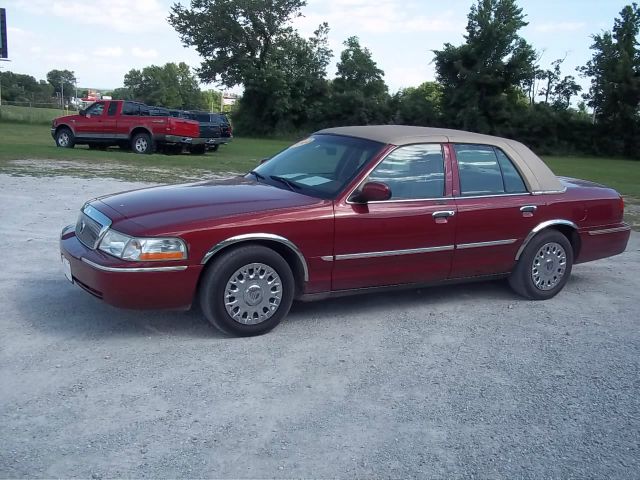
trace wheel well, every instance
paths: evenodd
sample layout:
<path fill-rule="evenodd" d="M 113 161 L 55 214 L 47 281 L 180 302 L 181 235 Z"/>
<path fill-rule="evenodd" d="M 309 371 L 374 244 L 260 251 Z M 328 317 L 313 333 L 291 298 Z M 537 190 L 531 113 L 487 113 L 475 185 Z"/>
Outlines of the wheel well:
<path fill-rule="evenodd" d="M 571 244 L 573 251 L 574 260 L 578 257 L 580 250 L 581 246 L 581 242 L 580 237 L 576 229 L 568 225 L 554 225 L 547 228 L 557 230 L 565 236 Z"/>
<path fill-rule="evenodd" d="M 215 260 L 225 253 L 229 252 L 238 248 L 251 245 L 259 245 L 273 250 L 282 256 L 291 269 L 294 277 L 295 285 L 295 296 L 302 295 L 305 278 L 305 271 L 300 259 L 295 252 L 284 244 L 277 241 L 257 239 L 237 242 L 223 248 L 208 259 L 201 273 L 198 281 L 197 292 L 200 290 L 200 284 L 205 273 L 215 262 Z"/>
<path fill-rule="evenodd" d="M 130 140 L 133 140 L 134 136 L 140 133 L 144 133 L 149 135 L 151 138 L 151 132 L 149 132 L 149 130 L 143 127 L 137 127 L 133 129 L 130 134 Z"/>
<path fill-rule="evenodd" d="M 61 124 L 56 127 L 55 134 L 57 135 L 60 130 L 64 128 L 68 129 L 73 135 L 73 130 L 69 126 L 65 124 Z"/>

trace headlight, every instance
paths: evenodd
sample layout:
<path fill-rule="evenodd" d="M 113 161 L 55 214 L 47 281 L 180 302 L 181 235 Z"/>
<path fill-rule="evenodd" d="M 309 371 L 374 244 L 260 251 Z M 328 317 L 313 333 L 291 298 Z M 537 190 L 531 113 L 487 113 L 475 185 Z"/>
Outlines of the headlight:
<path fill-rule="evenodd" d="M 137 238 L 128 236 L 113 230 L 109 230 L 104 236 L 99 245 L 99 249 L 109 254 L 124 260 L 135 261 L 156 261 L 181 260 L 187 258 L 187 249 L 185 244 L 181 239 L 175 238 Z"/>

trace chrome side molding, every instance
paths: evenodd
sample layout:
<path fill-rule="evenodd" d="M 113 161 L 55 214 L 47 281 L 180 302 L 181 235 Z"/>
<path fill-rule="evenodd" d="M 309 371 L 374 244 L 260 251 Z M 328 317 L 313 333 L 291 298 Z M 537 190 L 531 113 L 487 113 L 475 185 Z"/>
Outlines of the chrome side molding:
<path fill-rule="evenodd" d="M 588 231 L 588 235 L 598 235 L 614 233 L 622 232 L 631 230 L 630 226 L 625 224 L 625 225 L 618 227 L 603 229 Z"/>
<path fill-rule="evenodd" d="M 579 227 L 573 222 L 568 220 L 560 219 L 556 219 L 543 222 L 535 226 L 527 236 L 518 250 L 515 258 L 516 262 L 520 257 L 529 243 L 535 235 L 546 228 L 556 225 L 562 225 L 571 227 L 577 231 Z"/>
<path fill-rule="evenodd" d="M 337 255 L 335 257 L 335 261 L 356 259 L 394 256 L 416 254 L 444 251 L 453 250 L 455 245 L 445 245 L 441 246 L 410 249 L 372 252 L 370 252 L 347 254 Z"/>
<path fill-rule="evenodd" d="M 237 243 L 255 240 L 265 240 L 277 242 L 282 244 L 289 248 L 299 259 L 303 269 L 304 279 L 305 282 L 309 280 L 309 272 L 306 260 L 299 248 L 292 242 L 286 238 L 278 235 L 267 233 L 251 233 L 234 236 L 220 242 L 207 251 L 200 264 L 206 264 L 216 253 L 229 246 Z"/>
<path fill-rule="evenodd" d="M 508 245 L 513 243 L 517 241 L 517 239 L 504 239 L 506 240 L 501 240 L 481 242 L 461 244 L 456 244 L 456 249 L 466 249 L 484 247 L 490 247 L 495 246 Z"/>

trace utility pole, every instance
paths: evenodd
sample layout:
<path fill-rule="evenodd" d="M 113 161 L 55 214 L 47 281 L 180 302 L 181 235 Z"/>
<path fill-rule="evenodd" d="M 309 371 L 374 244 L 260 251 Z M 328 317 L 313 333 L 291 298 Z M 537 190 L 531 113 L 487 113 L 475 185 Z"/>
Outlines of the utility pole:
<path fill-rule="evenodd" d="M 220 111 L 220 113 L 223 113 L 224 111 L 224 91 L 219 92 L 221 93 Z"/>
<path fill-rule="evenodd" d="M 61 82 L 61 108 L 63 111 L 64 113 L 64 79 L 62 79 Z"/>

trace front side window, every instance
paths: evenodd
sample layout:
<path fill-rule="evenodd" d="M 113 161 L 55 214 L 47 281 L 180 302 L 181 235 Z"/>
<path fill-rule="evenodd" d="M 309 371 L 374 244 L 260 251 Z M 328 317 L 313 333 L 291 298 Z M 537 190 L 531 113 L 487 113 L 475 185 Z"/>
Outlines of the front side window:
<path fill-rule="evenodd" d="M 87 108 L 86 113 L 87 115 L 94 116 L 99 116 L 103 114 L 104 109 L 105 105 L 104 102 L 96 102 Z"/>
<path fill-rule="evenodd" d="M 468 196 L 497 195 L 511 193 L 526 193 L 527 191 L 521 176 L 509 158 L 500 149 L 490 146 L 484 145 L 458 144 L 454 147 L 457 160 L 459 172 L 461 195 Z"/>
<path fill-rule="evenodd" d="M 391 153 L 372 171 L 367 180 L 385 183 L 391 190 L 391 200 L 441 198 L 444 194 L 444 159 L 441 144 L 417 144 L 398 148 Z"/>
<path fill-rule="evenodd" d="M 256 174 L 248 174 L 258 180 L 282 188 L 290 189 L 307 195 L 322 198 L 334 198 L 381 149 L 385 145 L 374 141 L 339 135 L 315 134 L 289 147 L 255 169 Z"/>

